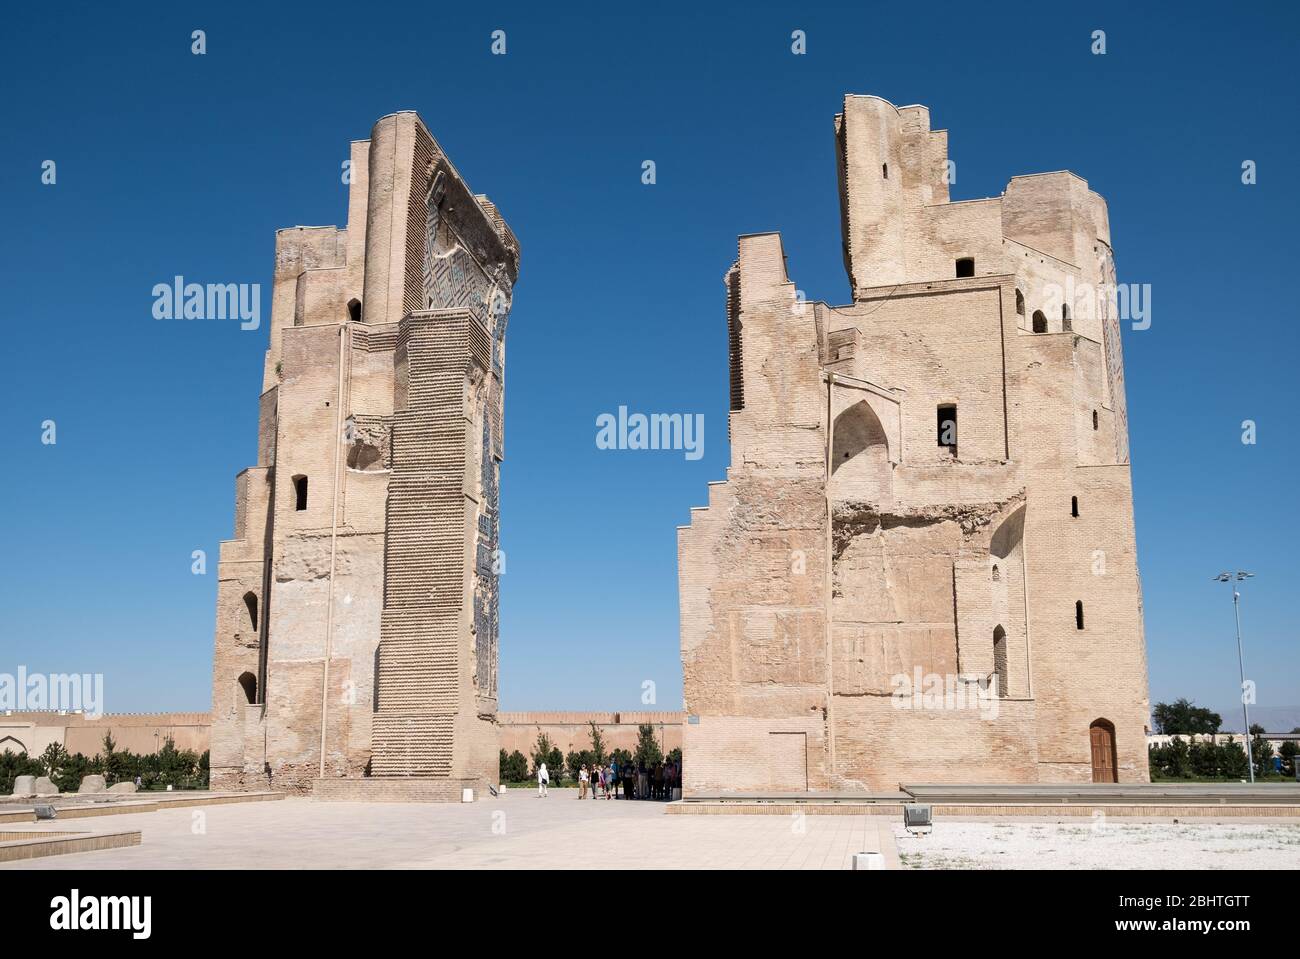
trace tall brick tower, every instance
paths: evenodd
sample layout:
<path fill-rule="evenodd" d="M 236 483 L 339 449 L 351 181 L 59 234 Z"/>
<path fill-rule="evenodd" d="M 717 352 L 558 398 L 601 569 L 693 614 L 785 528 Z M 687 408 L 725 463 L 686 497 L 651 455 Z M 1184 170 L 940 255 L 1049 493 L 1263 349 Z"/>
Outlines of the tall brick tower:
<path fill-rule="evenodd" d="M 806 302 L 789 277 L 779 234 L 745 235 L 726 281 L 731 375 L 731 467 L 679 534 L 681 644 L 688 723 L 684 727 L 685 791 L 893 790 L 906 783 L 1137 782 L 1146 780 L 1147 683 L 1121 346 L 1107 205 L 1081 177 L 1065 171 L 1012 177 L 1001 196 L 950 202 L 947 131 L 932 129 L 927 106 L 896 106 L 876 96 L 848 96 L 835 122 L 844 254 L 853 300 L 842 306 Z"/>
<path fill-rule="evenodd" d="M 215 788 L 278 787 L 335 799 L 386 793 L 409 798 L 459 799 L 462 786 L 481 788 L 497 778 L 498 478 L 501 463 L 505 332 L 518 265 L 518 243 L 492 202 L 473 194 L 415 112 L 403 112 L 378 120 L 368 140 L 352 143 L 348 227 L 298 227 L 277 233 L 271 332 L 261 402 L 258 463 L 237 477 L 235 537 L 221 545 L 213 683 L 212 780 Z"/>

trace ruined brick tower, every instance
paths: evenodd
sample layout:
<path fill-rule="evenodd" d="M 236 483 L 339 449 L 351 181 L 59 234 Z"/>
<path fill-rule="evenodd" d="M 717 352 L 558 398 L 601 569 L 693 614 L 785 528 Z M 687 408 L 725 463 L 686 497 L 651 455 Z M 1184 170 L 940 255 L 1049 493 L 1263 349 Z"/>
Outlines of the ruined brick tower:
<path fill-rule="evenodd" d="M 416 113 L 402 112 L 378 120 L 369 139 L 351 144 L 348 227 L 298 227 L 277 232 L 271 328 L 260 407 L 258 463 L 236 477 L 235 538 L 221 543 L 214 665 L 211 762 L 213 788 L 285 787 L 331 799 L 394 792 L 403 798 L 459 799 L 461 786 L 481 787 L 497 779 L 498 479 L 502 440 L 505 331 L 518 264 L 518 243 L 489 199 L 474 195 Z"/>
<path fill-rule="evenodd" d="M 684 728 L 686 793 L 896 788 L 902 783 L 1146 781 L 1146 665 L 1133 520 L 1123 371 L 1106 203 L 1079 176 L 1066 172 L 1014 177 L 1000 197 L 950 203 L 946 131 L 933 131 L 926 106 L 897 107 L 875 96 L 849 96 L 835 121 L 845 258 L 853 301 L 842 308 L 807 302 L 788 277 L 779 234 L 745 235 L 726 281 L 731 377 L 731 467 L 679 535 L 681 641 L 688 722 Z"/>

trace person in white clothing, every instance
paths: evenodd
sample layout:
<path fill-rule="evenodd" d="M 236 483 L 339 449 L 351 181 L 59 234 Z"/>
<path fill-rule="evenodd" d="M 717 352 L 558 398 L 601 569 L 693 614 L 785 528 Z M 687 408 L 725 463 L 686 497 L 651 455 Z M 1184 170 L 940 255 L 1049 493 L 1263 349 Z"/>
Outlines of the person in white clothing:
<path fill-rule="evenodd" d="M 545 798 L 547 795 L 547 788 L 549 780 L 549 776 L 545 762 L 541 763 L 537 771 L 538 791 L 539 798 Z"/>

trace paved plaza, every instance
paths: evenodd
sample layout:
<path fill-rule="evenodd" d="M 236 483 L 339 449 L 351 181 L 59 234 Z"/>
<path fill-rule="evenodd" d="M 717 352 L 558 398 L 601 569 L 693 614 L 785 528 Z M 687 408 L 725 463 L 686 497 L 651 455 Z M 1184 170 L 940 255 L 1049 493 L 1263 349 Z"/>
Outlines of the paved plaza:
<path fill-rule="evenodd" d="M 888 846 L 888 824 L 878 817 L 807 816 L 797 828 L 789 816 L 669 816 L 663 803 L 614 800 L 579 801 L 575 790 L 556 790 L 543 800 L 532 790 L 508 790 L 504 797 L 467 804 L 407 803 L 325 803 L 302 799 L 196 807 L 87 819 L 65 819 L 46 829 L 141 830 L 141 846 L 86 854 L 75 854 L 5 865 L 0 868 L 68 869 L 103 868 L 437 868 L 686 869 L 701 868 L 850 869 L 854 852 L 878 849 L 882 831 Z"/>
<path fill-rule="evenodd" d="M 0 869 L 235 868 L 282 869 L 322 868 L 795 869 L 850 869 L 856 851 L 881 851 L 889 868 L 1259 868 L 1300 868 L 1300 824 L 1289 822 L 1216 823 L 1114 822 L 1095 828 L 1088 822 L 939 820 L 931 837 L 908 838 L 895 816 L 833 815 L 668 815 L 664 803 L 577 799 L 573 790 L 555 790 L 543 801 L 531 790 L 509 790 L 505 796 L 469 804 L 316 802 L 306 799 L 214 805 L 58 821 L 25 830 L 140 830 L 142 845 L 0 865 Z"/>

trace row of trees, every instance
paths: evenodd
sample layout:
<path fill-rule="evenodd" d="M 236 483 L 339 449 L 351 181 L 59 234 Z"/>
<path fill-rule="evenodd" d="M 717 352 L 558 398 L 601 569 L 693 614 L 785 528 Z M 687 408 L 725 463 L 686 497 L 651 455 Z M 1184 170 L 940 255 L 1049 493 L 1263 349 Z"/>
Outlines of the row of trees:
<path fill-rule="evenodd" d="M 617 749 L 609 750 L 596 722 L 590 721 L 591 747 L 580 751 L 570 751 L 566 756 L 543 731 L 539 733 L 530 758 L 516 750 L 508 755 L 505 749 L 500 750 L 500 779 L 506 783 L 518 783 L 533 780 L 541 763 L 546 764 L 551 783 L 558 786 L 567 773 L 569 781 L 576 781 L 582 766 L 602 765 L 616 759 L 621 765 L 626 763 L 643 764 L 649 767 L 666 760 L 652 724 L 638 725 L 638 740 L 635 750 Z M 673 749 L 667 757 L 680 765 L 681 749 Z"/>
<path fill-rule="evenodd" d="M 209 752 L 199 754 L 192 750 L 177 750 L 174 740 L 170 735 L 156 753 L 140 754 L 118 749 L 111 735 L 106 733 L 100 754 L 92 757 L 79 753 L 69 754 L 61 743 L 51 743 L 38 758 L 6 750 L 0 757 L 0 795 L 12 794 L 15 778 L 22 775 L 48 776 L 61 792 L 74 792 L 79 789 L 83 777 L 90 774 L 104 775 L 107 786 L 139 779 L 141 789 L 163 789 L 170 785 L 176 789 L 207 789 L 209 781 Z"/>
<path fill-rule="evenodd" d="M 1202 779 L 1240 780 L 1248 777 L 1248 761 L 1244 746 L 1234 738 L 1221 744 L 1210 741 L 1190 742 L 1184 739 L 1173 739 L 1168 744 L 1151 746 L 1149 750 L 1149 767 L 1152 780 Z M 1263 728 L 1252 724 L 1251 752 L 1257 780 L 1277 777 L 1294 781 L 1298 748 L 1295 742 L 1287 741 L 1276 751 L 1280 764 L 1274 762 L 1273 746 L 1262 737 Z"/>
<path fill-rule="evenodd" d="M 1169 744 L 1149 747 L 1149 767 L 1153 779 L 1215 779 L 1232 780 L 1248 778 L 1248 761 L 1243 744 L 1234 740 L 1221 744 L 1172 740 Z M 1152 710 L 1152 724 L 1157 733 L 1169 735 L 1218 735 L 1223 723 L 1221 715 L 1181 697 L 1172 703 L 1157 703 Z M 1276 758 L 1272 744 L 1265 740 L 1266 730 L 1260 724 L 1251 724 L 1249 729 L 1256 779 L 1274 778 L 1295 779 L 1296 758 L 1300 748 L 1293 742 L 1285 742 L 1277 749 Z M 1299 726 L 1290 733 L 1300 733 Z"/>

